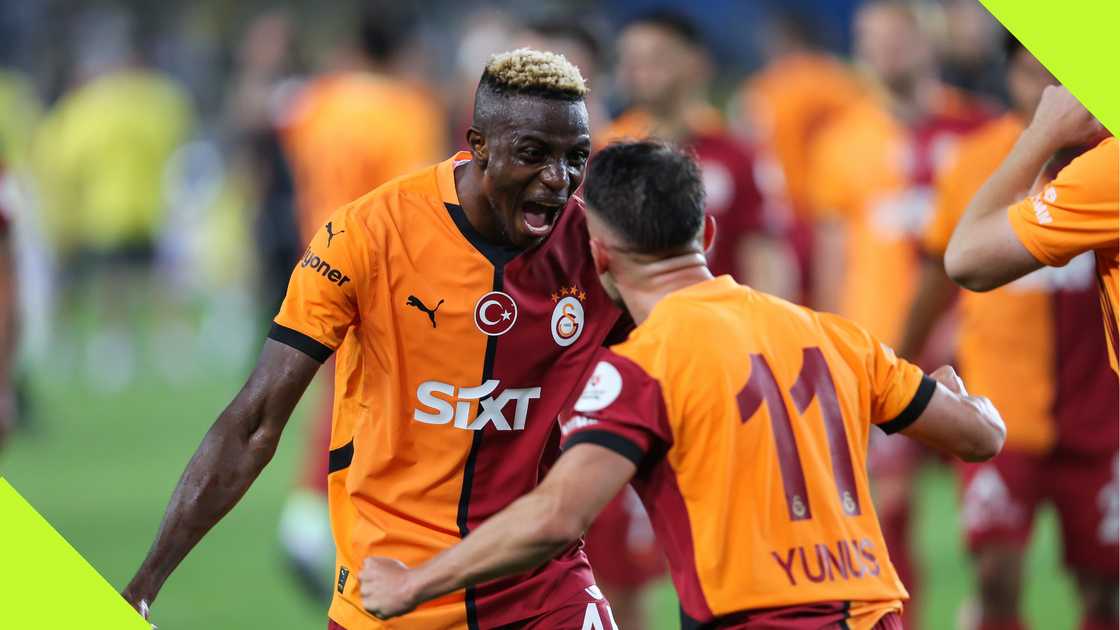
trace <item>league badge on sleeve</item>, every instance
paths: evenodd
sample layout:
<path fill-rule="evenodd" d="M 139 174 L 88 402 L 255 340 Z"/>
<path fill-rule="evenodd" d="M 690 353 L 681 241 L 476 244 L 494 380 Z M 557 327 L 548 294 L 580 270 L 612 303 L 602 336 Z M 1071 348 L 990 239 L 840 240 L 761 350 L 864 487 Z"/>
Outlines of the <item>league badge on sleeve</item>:
<path fill-rule="evenodd" d="M 582 393 L 574 406 L 574 412 L 587 413 L 598 411 L 607 407 L 617 399 L 621 393 L 622 385 L 622 376 L 616 367 L 607 361 L 600 361 L 596 366 Z"/>

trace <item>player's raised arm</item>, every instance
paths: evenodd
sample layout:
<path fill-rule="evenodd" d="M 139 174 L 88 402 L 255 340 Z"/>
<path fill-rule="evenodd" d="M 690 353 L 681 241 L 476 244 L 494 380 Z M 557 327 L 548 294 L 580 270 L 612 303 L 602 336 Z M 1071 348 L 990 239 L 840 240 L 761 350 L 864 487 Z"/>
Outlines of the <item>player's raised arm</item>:
<path fill-rule="evenodd" d="M 360 580 L 364 606 L 376 616 L 385 619 L 405 614 L 422 603 L 473 584 L 529 570 L 545 562 L 576 541 L 588 528 L 595 517 L 634 475 L 637 466 L 629 459 L 596 443 L 576 444 L 561 457 L 537 489 L 519 499 L 478 527 L 460 543 L 412 571 L 396 560 L 385 558 L 369 558 L 364 562 Z"/>
<path fill-rule="evenodd" d="M 945 267 L 949 276 L 960 285 L 973 291 L 987 291 L 1003 285 L 1045 265 L 1029 250 L 1016 234 L 1008 217 L 1007 209 L 1028 194 L 1045 166 L 1059 149 L 1089 144 L 1104 137 L 1103 128 L 1065 87 L 1049 86 L 1045 91 L 1032 121 L 999 168 L 975 195 L 957 226 L 945 254 Z"/>
<path fill-rule="evenodd" d="M 122 594 L 136 608 L 141 610 L 142 602 L 151 603 L 167 578 L 199 540 L 238 502 L 274 454 L 282 431 L 293 409 L 321 364 L 302 352 L 270 339 L 265 344 L 256 367 L 242 389 L 209 429 L 176 486 L 154 543 L 139 570 Z"/>

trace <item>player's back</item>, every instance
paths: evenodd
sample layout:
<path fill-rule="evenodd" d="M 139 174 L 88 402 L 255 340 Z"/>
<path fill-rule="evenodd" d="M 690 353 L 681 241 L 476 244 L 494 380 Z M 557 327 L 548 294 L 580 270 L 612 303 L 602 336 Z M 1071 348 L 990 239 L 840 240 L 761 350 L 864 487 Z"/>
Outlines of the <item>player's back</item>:
<path fill-rule="evenodd" d="M 831 315 L 819 314 L 734 283 L 728 276 L 722 276 L 666 296 L 627 341 L 604 352 L 593 382 L 574 408 L 578 415 L 563 428 L 566 434 L 610 421 L 611 402 L 636 395 L 630 382 L 646 383 L 661 407 L 661 454 L 645 458 L 633 483 L 646 504 L 668 556 L 686 624 L 716 621 L 718 627 L 787 627 L 782 621 L 811 617 L 825 623 L 847 619 L 850 628 L 868 628 L 889 611 L 898 610 L 907 595 L 890 562 L 871 501 L 866 472 L 867 436 L 872 423 L 888 423 L 887 431 L 904 426 L 921 412 L 935 385 L 856 325 Z"/>

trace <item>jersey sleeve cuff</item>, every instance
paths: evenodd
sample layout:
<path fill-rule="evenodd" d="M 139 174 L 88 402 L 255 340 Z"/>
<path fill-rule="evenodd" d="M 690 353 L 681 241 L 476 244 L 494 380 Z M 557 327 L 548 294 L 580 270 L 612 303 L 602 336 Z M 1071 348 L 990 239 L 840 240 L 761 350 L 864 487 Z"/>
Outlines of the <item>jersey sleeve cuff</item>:
<path fill-rule="evenodd" d="M 1040 264 L 1051 266 L 1064 266 L 1068 261 L 1059 256 L 1054 255 L 1040 244 L 1032 232 L 1032 227 L 1029 220 L 1022 217 L 1022 213 L 1033 212 L 1033 201 L 1027 198 L 1007 208 L 1007 217 L 1012 229 L 1020 243 Z"/>
<path fill-rule="evenodd" d="M 567 450 L 578 444 L 590 443 L 603 447 L 616 453 L 631 461 L 636 466 L 640 466 L 645 456 L 644 450 L 631 440 L 616 433 L 600 430 L 586 430 L 575 434 L 564 442 L 563 450 Z"/>
<path fill-rule="evenodd" d="M 911 401 L 903 411 L 894 419 L 878 425 L 883 432 L 889 435 L 904 430 L 916 421 L 927 407 L 937 387 L 937 383 L 927 375 L 923 375 L 916 393 Z"/>
<path fill-rule="evenodd" d="M 305 334 L 274 322 L 268 334 L 268 338 L 293 348 L 305 354 L 320 363 L 324 362 L 334 353 L 333 349 Z"/>

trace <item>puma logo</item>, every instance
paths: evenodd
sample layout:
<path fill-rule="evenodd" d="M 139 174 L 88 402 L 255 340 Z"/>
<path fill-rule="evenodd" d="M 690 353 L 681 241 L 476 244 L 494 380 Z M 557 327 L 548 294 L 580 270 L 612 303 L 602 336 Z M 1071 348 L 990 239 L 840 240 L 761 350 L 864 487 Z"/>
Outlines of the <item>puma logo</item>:
<path fill-rule="evenodd" d="M 325 227 L 328 235 L 328 241 L 327 246 L 328 249 L 334 237 L 340 234 L 345 233 L 345 230 L 341 230 L 337 233 L 333 231 L 332 222 L 328 222 Z"/>
<path fill-rule="evenodd" d="M 436 312 L 442 304 L 445 301 L 441 298 L 434 309 L 429 309 L 420 299 L 413 295 L 409 295 L 407 301 L 407 306 L 412 306 L 427 314 L 432 324 L 432 328 L 436 328 Z"/>

